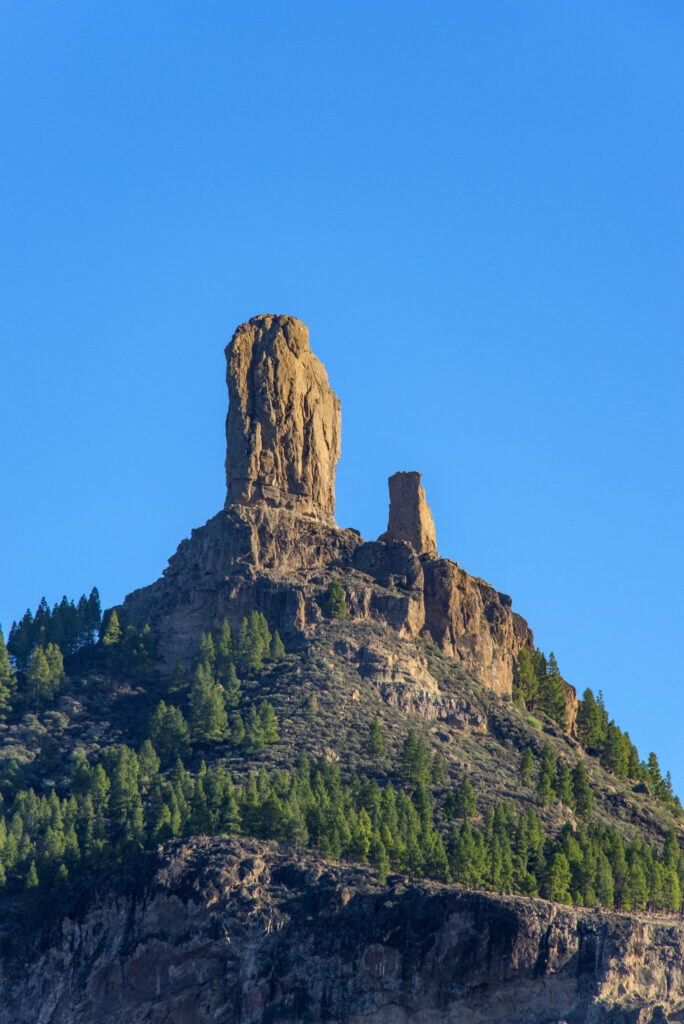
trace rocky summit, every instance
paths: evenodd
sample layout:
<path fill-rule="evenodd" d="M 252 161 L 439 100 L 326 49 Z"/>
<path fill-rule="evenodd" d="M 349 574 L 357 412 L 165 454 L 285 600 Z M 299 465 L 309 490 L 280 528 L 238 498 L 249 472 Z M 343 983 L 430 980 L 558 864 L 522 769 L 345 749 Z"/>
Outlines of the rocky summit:
<path fill-rule="evenodd" d="M 365 542 L 356 530 L 339 528 L 334 521 L 336 467 L 340 452 L 340 401 L 329 386 L 325 369 L 309 348 L 307 327 L 293 317 L 264 315 L 239 326 L 226 350 L 229 401 L 226 463 L 227 495 L 225 508 L 180 544 L 161 580 L 128 596 L 119 612 L 123 621 L 139 625 L 148 622 L 160 639 L 161 651 L 169 664 L 191 652 L 199 632 L 214 629 L 225 618 L 234 629 L 248 612 L 259 608 L 284 637 L 308 634 L 325 617 L 319 598 L 322 583 L 344 577 L 347 606 L 352 619 L 385 623 L 403 637 L 429 636 L 445 652 L 458 659 L 498 695 L 512 694 L 514 660 L 522 647 L 534 650 L 532 632 L 523 618 L 512 610 L 512 599 L 438 554 L 433 519 L 418 472 L 398 472 L 389 479 L 390 499 L 388 531 L 376 541 Z"/>
<path fill-rule="evenodd" d="M 644 760 L 589 688 L 580 701 L 553 658 L 536 649 L 531 629 L 507 596 L 439 552 L 435 526 L 419 471 L 401 468 L 389 478 L 388 529 L 374 541 L 335 523 L 335 474 L 340 452 L 340 403 L 309 343 L 308 329 L 293 316 L 262 315 L 238 327 L 226 349 L 228 398 L 225 506 L 181 543 L 160 578 L 101 615 L 98 592 L 50 610 L 44 600 L 0 639 L 0 1021 L 4 1024 L 609 1024 L 684 1022 L 684 812 L 653 752 Z"/>

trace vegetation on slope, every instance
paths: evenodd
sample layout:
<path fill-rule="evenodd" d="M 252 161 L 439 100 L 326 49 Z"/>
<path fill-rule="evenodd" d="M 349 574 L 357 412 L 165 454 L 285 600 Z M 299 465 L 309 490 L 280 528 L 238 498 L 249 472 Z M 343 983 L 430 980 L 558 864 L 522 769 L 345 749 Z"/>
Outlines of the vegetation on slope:
<path fill-rule="evenodd" d="M 261 613 L 253 612 L 233 635 L 226 621 L 213 635 L 201 635 L 193 663 L 177 663 L 170 681 L 157 673 L 154 637 L 149 629 L 122 628 L 114 611 L 100 622 L 98 593 L 48 609 L 44 602 L 12 628 L 7 649 L 0 636 L 0 704 L 5 719 L 0 780 L 0 883 L 30 900 L 86 870 L 107 865 L 176 836 L 234 833 L 276 839 L 296 847 L 312 847 L 326 857 L 371 863 L 382 877 L 393 870 L 495 891 L 539 895 L 562 902 L 679 912 L 684 865 L 677 838 L 679 805 L 653 754 L 644 762 L 589 690 L 580 705 L 578 731 L 585 753 L 543 718 L 560 700 L 562 681 L 554 657 L 521 658 L 517 695 L 520 711 L 478 688 L 450 661 L 422 642 L 441 687 L 480 705 L 487 715 L 488 735 L 453 735 L 414 715 L 387 706 L 370 687 L 353 689 L 344 655 L 334 653 L 335 629 L 368 630 L 368 624 L 347 623 L 343 592 L 323 595 L 331 622 L 317 642 L 289 655 Z M 98 724 L 89 712 L 104 693 L 133 708 Z M 637 781 L 639 796 L 611 784 Z M 55 710 L 61 694 L 74 716 Z M 25 754 L 39 734 L 38 750 Z"/>

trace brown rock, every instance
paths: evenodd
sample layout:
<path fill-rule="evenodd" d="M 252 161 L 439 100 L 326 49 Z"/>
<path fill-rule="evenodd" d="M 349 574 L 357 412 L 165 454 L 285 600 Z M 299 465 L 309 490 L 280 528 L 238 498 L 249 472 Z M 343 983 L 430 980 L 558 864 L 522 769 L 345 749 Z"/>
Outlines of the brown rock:
<path fill-rule="evenodd" d="M 418 554 L 435 552 L 437 548 L 434 521 L 421 484 L 421 473 L 415 472 L 398 472 L 389 478 L 390 504 L 388 530 L 378 539 L 382 541 L 404 541 L 411 545 Z"/>
<path fill-rule="evenodd" d="M 199 633 L 219 626 L 225 616 L 233 629 L 255 607 L 283 637 L 315 628 L 322 620 L 320 597 L 332 578 L 343 576 L 350 619 L 383 622 L 403 637 L 430 636 L 444 652 L 458 659 L 489 688 L 502 695 L 512 692 L 514 659 L 522 646 L 533 648 L 532 634 L 523 619 L 512 611 L 510 598 L 460 569 L 456 563 L 437 557 L 434 524 L 418 472 L 398 472 L 389 479 L 390 509 L 388 530 L 378 542 L 365 543 L 356 531 L 338 529 L 334 521 L 334 480 L 340 442 L 340 403 L 329 386 L 323 366 L 309 348 L 307 327 L 293 317 L 264 315 L 239 326 L 227 350 L 229 399 L 226 508 L 182 542 L 159 581 L 129 595 L 119 611 L 122 624 L 151 625 L 166 664 L 193 657 Z M 572 723 L 577 704 L 568 697 L 568 717 Z"/>
<path fill-rule="evenodd" d="M 471 576 L 449 559 L 425 559 L 424 564 L 425 628 L 444 652 L 457 658 L 480 677 L 488 688 L 501 695 L 511 695 L 513 679 L 513 661 L 523 646 L 534 650 L 532 633 L 524 619 L 512 610 L 510 596 L 500 593 L 483 580 Z"/>
<path fill-rule="evenodd" d="M 238 327 L 226 350 L 229 405 L 226 427 L 227 439 L 226 475 L 227 483 L 226 507 L 236 504 L 250 505 L 260 501 L 272 506 L 291 508 L 303 513 L 333 517 L 335 507 L 335 472 L 340 453 L 340 402 L 328 383 L 325 368 L 309 348 L 307 327 L 293 316 L 261 315 Z"/>

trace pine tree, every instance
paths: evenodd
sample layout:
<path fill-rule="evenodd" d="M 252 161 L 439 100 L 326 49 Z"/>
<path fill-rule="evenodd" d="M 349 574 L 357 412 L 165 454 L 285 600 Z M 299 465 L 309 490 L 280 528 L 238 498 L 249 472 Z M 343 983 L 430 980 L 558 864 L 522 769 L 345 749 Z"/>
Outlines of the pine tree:
<path fill-rule="evenodd" d="M 590 814 L 593 807 L 593 795 L 590 787 L 586 769 L 582 761 L 578 759 L 573 770 L 572 777 L 573 792 L 577 814 L 582 817 L 586 817 Z"/>
<path fill-rule="evenodd" d="M 567 858 L 562 852 L 555 852 L 552 858 L 547 873 L 544 886 L 544 895 L 547 899 L 562 903 L 571 904 L 572 900 L 570 893 L 571 871 Z"/>
<path fill-rule="evenodd" d="M 246 674 L 260 672 L 263 667 L 263 660 L 268 655 L 270 644 L 270 632 L 268 643 L 265 639 L 268 627 L 264 617 L 257 612 L 252 612 L 248 618 L 243 618 L 238 635 L 236 646 L 236 658 L 241 674 Z"/>
<path fill-rule="evenodd" d="M 101 639 L 105 648 L 111 648 L 121 640 L 122 634 L 122 630 L 116 610 L 112 609 L 103 621 L 101 628 Z"/>
<path fill-rule="evenodd" d="M 629 743 L 612 719 L 608 724 L 605 735 L 604 745 L 601 755 L 601 764 L 619 778 L 624 780 L 627 776 L 629 765 Z"/>
<path fill-rule="evenodd" d="M 245 726 L 245 741 L 250 750 L 257 751 L 263 749 L 266 743 L 263 726 L 255 705 L 253 703 L 250 708 Z"/>
<path fill-rule="evenodd" d="M 538 700 L 540 709 L 554 720 L 563 729 L 567 728 L 567 711 L 565 693 L 565 686 L 559 671 L 553 651 L 549 657 L 547 672 L 540 683 Z"/>
<path fill-rule="evenodd" d="M 440 752 L 436 752 L 433 757 L 431 766 L 430 775 L 431 781 L 433 785 L 443 785 L 445 780 L 445 774 L 443 758 Z"/>
<path fill-rule="evenodd" d="M 125 850 L 140 848 L 144 837 L 142 807 L 138 783 L 139 769 L 137 756 L 131 748 L 124 745 L 116 753 L 112 768 L 111 783 L 111 791 L 108 805 L 114 840 Z"/>
<path fill-rule="evenodd" d="M 595 750 L 601 747 L 604 738 L 602 732 L 601 712 L 591 689 L 587 688 L 584 692 L 578 707 L 577 720 L 578 739 L 586 750 Z"/>
<path fill-rule="evenodd" d="M 79 599 L 76 611 L 77 611 L 76 621 L 77 627 L 77 647 L 80 649 L 89 643 L 91 639 L 91 635 L 88 618 L 88 600 L 83 593 Z"/>
<path fill-rule="evenodd" d="M 373 763 L 377 763 L 385 758 L 386 754 L 381 727 L 378 717 L 375 715 L 370 724 L 367 745 L 368 753 Z"/>
<path fill-rule="evenodd" d="M 270 658 L 275 661 L 282 660 L 286 654 L 283 642 L 277 630 L 273 634 L 270 646 Z"/>
<path fill-rule="evenodd" d="M 555 776 L 557 768 L 557 760 L 552 745 L 547 740 L 542 748 L 541 759 L 541 770 L 549 774 L 552 778 Z"/>
<path fill-rule="evenodd" d="M 531 708 L 535 706 L 539 689 L 539 681 L 534 669 L 530 652 L 524 647 L 519 653 L 517 659 L 517 677 L 514 689 L 514 697 L 517 702 Z"/>
<path fill-rule="evenodd" d="M 233 716 L 231 727 L 231 741 L 234 746 L 240 746 L 245 740 L 246 732 L 244 722 L 239 712 Z"/>
<path fill-rule="evenodd" d="M 93 587 L 88 598 L 87 607 L 87 620 L 89 628 L 89 642 L 93 641 L 99 630 L 101 622 L 101 614 L 100 597 L 97 587 Z"/>
<path fill-rule="evenodd" d="M 25 898 L 29 900 L 33 899 L 38 889 L 39 883 L 35 860 L 32 860 L 28 871 L 26 877 L 24 889 Z"/>
<path fill-rule="evenodd" d="M 474 816 L 477 808 L 477 798 L 469 778 L 466 776 L 457 787 L 455 795 L 456 799 L 456 814 L 465 820 Z"/>
<path fill-rule="evenodd" d="M 251 613 L 249 618 L 250 626 L 259 637 L 261 641 L 261 645 L 260 656 L 262 661 L 269 657 L 270 648 L 272 639 L 268 623 L 263 613 L 256 610 Z"/>
<path fill-rule="evenodd" d="M 60 686 L 65 674 L 64 670 L 63 657 L 60 649 L 55 643 L 48 643 L 45 654 L 49 669 L 49 680 L 46 692 L 41 694 L 46 700 L 53 700 L 59 690 Z"/>
<path fill-rule="evenodd" d="M 532 750 L 528 747 L 526 747 L 521 759 L 520 768 L 519 770 L 521 779 L 525 784 L 529 785 L 532 780 L 532 771 L 534 762 Z"/>
<path fill-rule="evenodd" d="M 188 725 L 180 709 L 172 705 L 167 707 L 165 702 L 161 701 L 151 716 L 147 728 L 147 735 L 163 764 L 168 765 L 174 762 L 175 758 L 179 757 L 183 760 L 187 757 L 190 751 L 190 734 Z"/>
<path fill-rule="evenodd" d="M 556 757 L 551 745 L 547 740 L 542 750 L 540 770 L 537 785 L 537 795 L 542 805 L 545 806 L 553 802 L 556 798 L 556 793 L 554 787 L 554 783 L 556 775 L 557 765 Z"/>
<path fill-rule="evenodd" d="M 0 720 L 4 720 L 11 709 L 11 704 L 16 688 L 16 683 L 14 670 L 10 662 L 9 654 L 6 648 L 1 628 L 0 630 Z"/>
<path fill-rule="evenodd" d="M 402 748 L 401 757 L 401 772 L 403 777 L 411 782 L 416 783 L 429 777 L 430 765 L 430 758 L 424 741 L 418 735 L 414 729 L 409 729 L 407 736 Z"/>
<path fill-rule="evenodd" d="M 600 851 L 597 861 L 597 865 L 594 886 L 598 901 L 605 907 L 612 908 L 614 904 L 614 882 L 613 875 L 609 860 L 604 852 Z"/>
<path fill-rule="evenodd" d="M 30 657 L 27 674 L 27 679 L 30 697 L 36 704 L 40 698 L 50 693 L 50 684 L 51 676 L 50 667 L 47 660 L 44 649 L 40 644 L 34 650 Z"/>
<path fill-rule="evenodd" d="M 344 619 L 348 617 L 345 592 L 341 584 L 338 580 L 332 580 L 327 589 L 324 603 L 326 614 L 331 618 L 340 619 Z"/>
<path fill-rule="evenodd" d="M 215 636 L 214 647 L 215 645 L 215 672 L 217 680 L 225 687 L 227 677 L 233 658 L 233 642 L 232 633 L 225 617 Z"/>
<path fill-rule="evenodd" d="M 379 883 L 384 885 L 388 875 L 390 867 L 390 860 L 385 846 L 377 830 L 373 830 L 369 850 L 369 863 L 377 870 Z"/>
<path fill-rule="evenodd" d="M 260 703 L 258 711 L 259 718 L 263 732 L 264 743 L 268 745 L 278 742 L 279 738 L 277 719 L 273 708 L 269 701 L 264 700 Z"/>
<path fill-rule="evenodd" d="M 192 740 L 196 742 L 220 742 L 226 739 L 228 732 L 228 722 L 222 692 L 215 681 L 210 666 L 201 663 L 195 670 L 194 679 L 189 698 L 190 712 L 190 730 Z"/>
<path fill-rule="evenodd" d="M 569 767 L 565 761 L 561 761 L 558 765 L 556 787 L 557 798 L 570 809 L 574 809 L 575 803 L 571 771 Z"/>
<path fill-rule="evenodd" d="M 238 678 L 234 664 L 230 661 L 223 685 L 224 691 L 224 701 L 227 708 L 234 708 L 238 707 L 242 696 L 240 682 Z"/>
<path fill-rule="evenodd" d="M 8 640 L 7 648 L 9 653 L 14 660 L 16 667 L 22 672 L 26 670 L 31 652 L 35 645 L 33 619 L 32 612 L 28 608 L 19 623 L 13 623 Z"/>
<path fill-rule="evenodd" d="M 153 745 L 148 738 L 141 745 L 138 757 L 140 780 L 144 787 L 148 788 L 156 775 L 158 774 L 160 766 L 160 760 Z"/>
<path fill-rule="evenodd" d="M 542 806 L 546 806 L 554 801 L 556 795 L 551 782 L 552 776 L 546 770 L 542 769 L 539 774 L 537 786 L 537 795 Z"/>
<path fill-rule="evenodd" d="M 216 661 L 216 652 L 212 636 L 209 634 L 202 633 L 201 635 L 197 654 L 195 658 L 195 668 L 202 667 L 211 669 L 213 671 Z"/>

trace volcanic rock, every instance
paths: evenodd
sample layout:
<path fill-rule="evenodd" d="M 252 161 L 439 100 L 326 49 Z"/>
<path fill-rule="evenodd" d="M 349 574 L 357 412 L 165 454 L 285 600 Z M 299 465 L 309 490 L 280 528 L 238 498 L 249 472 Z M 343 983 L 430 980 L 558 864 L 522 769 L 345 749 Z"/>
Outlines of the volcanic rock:
<path fill-rule="evenodd" d="M 325 369 L 309 348 L 307 327 L 292 316 L 263 315 L 239 326 L 226 350 L 229 399 L 226 466 L 227 496 L 225 508 L 181 543 L 160 580 L 127 596 L 119 612 L 123 624 L 151 625 L 159 644 L 159 652 L 169 668 L 177 658 L 192 660 L 200 632 L 214 629 L 226 618 L 232 629 L 239 629 L 242 618 L 257 608 L 285 638 L 295 641 L 323 620 L 323 594 L 333 579 L 342 580 L 350 620 L 382 622 L 404 638 L 428 637 L 478 675 L 484 685 L 500 694 L 511 695 L 517 654 L 523 646 L 534 649 L 532 634 L 525 620 L 511 610 L 511 599 L 437 554 L 434 524 L 418 472 L 398 472 L 389 479 L 390 507 L 388 530 L 378 541 L 365 543 L 357 531 L 335 525 L 335 472 L 340 450 L 340 402 L 329 385 Z"/>
<path fill-rule="evenodd" d="M 227 489 L 226 507 L 236 504 L 250 505 L 260 501 L 273 506 L 291 508 L 303 513 L 332 517 L 335 509 L 335 472 L 340 453 L 340 402 L 329 385 L 325 369 L 310 349 L 307 327 L 293 316 L 261 315 L 238 327 L 226 350 L 229 405 L 226 427 L 227 441 L 226 471 Z"/>
<path fill-rule="evenodd" d="M 421 474 L 417 472 L 398 472 L 389 478 L 390 504 L 388 529 L 378 540 L 385 541 L 405 541 L 419 554 L 435 552 L 437 548 L 434 521 L 421 484 Z"/>
<path fill-rule="evenodd" d="M 14 922 L 2 921 L 4 955 L 0 965 L 0 1018 L 7 1024 L 211 1024 L 303 1024 L 454 1024 L 664 1024 L 681 1020 L 684 1009 L 684 929 L 680 920 L 656 915 L 627 915 L 559 905 L 537 899 L 493 895 L 392 875 L 383 887 L 367 867 L 328 863 L 315 855 L 253 840 L 217 837 L 174 841 L 134 863 L 116 868 L 108 878 L 86 882 L 20 941 Z"/>

